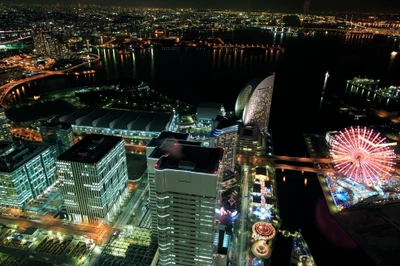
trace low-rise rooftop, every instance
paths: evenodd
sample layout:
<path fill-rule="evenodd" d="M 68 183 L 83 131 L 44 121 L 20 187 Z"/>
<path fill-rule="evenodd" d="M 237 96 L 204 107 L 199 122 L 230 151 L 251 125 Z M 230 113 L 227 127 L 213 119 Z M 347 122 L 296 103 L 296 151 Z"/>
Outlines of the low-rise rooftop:
<path fill-rule="evenodd" d="M 72 126 L 106 128 L 118 130 L 144 131 L 151 132 L 159 132 L 167 129 L 172 119 L 173 115 L 172 113 L 160 113 L 144 112 L 128 110 L 99 109 L 88 107 L 83 107 L 70 114 L 58 118 L 59 121 L 71 124 Z"/>

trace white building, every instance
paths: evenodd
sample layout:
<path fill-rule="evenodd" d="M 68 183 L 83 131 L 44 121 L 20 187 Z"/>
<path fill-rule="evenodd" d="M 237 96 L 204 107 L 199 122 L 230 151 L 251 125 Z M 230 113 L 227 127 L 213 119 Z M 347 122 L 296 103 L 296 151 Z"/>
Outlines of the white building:
<path fill-rule="evenodd" d="M 146 149 L 147 167 L 149 190 L 149 205 L 151 212 L 151 222 L 152 236 L 156 238 L 158 233 L 157 224 L 156 203 L 155 180 L 155 175 L 154 166 L 158 161 L 161 156 L 167 154 L 168 150 L 168 144 L 164 142 L 168 140 L 174 142 L 177 140 L 182 140 L 186 141 L 190 138 L 188 133 L 178 133 L 167 131 L 162 131 L 158 137 L 153 139 L 147 144 Z M 169 142 L 172 146 L 171 142 Z"/>
<path fill-rule="evenodd" d="M 121 203 L 127 194 L 127 188 L 128 180 L 126 154 L 123 139 L 119 137 L 92 134 L 87 136 L 58 157 L 57 162 L 57 173 L 60 179 L 65 206 L 70 219 L 79 222 L 92 223 L 101 222 L 107 224 L 113 216 L 117 213 Z"/>
<path fill-rule="evenodd" d="M 156 202 L 157 206 L 159 251 L 159 265 L 200 265 L 209 266 L 215 263 L 218 243 L 216 242 L 219 226 L 219 214 L 215 211 L 220 205 L 220 187 L 222 170 L 223 149 L 202 147 L 185 144 L 177 144 L 172 146 L 168 154 L 161 157 L 155 167 Z"/>

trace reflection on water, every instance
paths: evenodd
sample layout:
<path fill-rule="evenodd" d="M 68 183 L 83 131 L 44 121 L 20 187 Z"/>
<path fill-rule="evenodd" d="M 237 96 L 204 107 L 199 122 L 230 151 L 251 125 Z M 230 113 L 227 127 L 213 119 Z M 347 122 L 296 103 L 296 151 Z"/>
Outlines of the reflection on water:
<path fill-rule="evenodd" d="M 211 50 L 188 48 L 166 50 L 160 49 L 140 49 L 128 54 L 123 53 L 119 54 L 116 49 L 99 49 L 93 48 L 93 52 L 101 56 L 101 61 L 95 66 L 97 73 L 93 76 L 89 75 L 73 77 L 69 76 L 62 76 L 52 77 L 34 82 L 30 88 L 25 92 L 20 93 L 21 98 L 14 97 L 16 102 L 20 102 L 26 96 L 30 97 L 46 92 L 99 83 L 108 80 L 123 78 L 138 78 L 148 83 L 152 88 L 168 95 L 188 101 L 199 100 L 208 100 L 209 96 L 213 95 L 215 101 L 220 101 L 225 103 L 227 107 L 232 106 L 237 94 L 243 85 L 253 78 L 273 71 L 281 75 L 291 75 L 302 69 L 310 69 L 307 73 L 296 80 L 300 81 L 306 77 L 308 81 L 318 80 L 319 72 L 328 70 L 333 74 L 331 87 L 341 88 L 343 80 L 361 75 L 379 79 L 398 80 L 399 56 L 388 56 L 384 61 L 382 55 L 386 48 L 391 50 L 399 46 L 399 40 L 395 39 L 364 34 L 347 34 L 331 32 L 317 32 L 307 35 L 298 33 L 298 37 L 287 34 L 264 32 L 260 31 L 212 32 L 203 31 L 200 35 L 205 38 L 212 35 L 216 38 L 221 38 L 235 44 L 245 44 L 282 45 L 286 49 L 283 54 L 281 50 L 243 49 L 217 49 Z M 288 73 L 277 64 L 283 60 L 293 65 Z M 219 96 L 215 92 L 227 88 L 234 88 L 235 93 Z M 199 37 L 199 32 L 185 32 L 183 37 Z M 295 58 L 300 54 L 302 59 Z M 288 90 L 296 89 L 296 85 Z M 375 48 L 370 51 L 368 47 Z"/>
<path fill-rule="evenodd" d="M 251 49 L 247 50 L 237 49 L 221 49 L 199 50 L 192 48 L 188 48 L 180 50 L 145 49 L 139 49 L 129 53 L 120 53 L 115 49 L 95 49 L 94 47 L 93 52 L 101 56 L 101 61 L 96 67 L 96 74 L 55 76 L 32 82 L 29 90 L 20 97 L 17 95 L 14 99 L 14 103 L 18 103 L 24 100 L 24 96 L 32 97 L 32 96 L 53 91 L 99 83 L 105 80 L 110 80 L 122 78 L 138 78 L 148 83 L 150 86 L 174 97 L 179 96 L 179 90 L 194 89 L 199 89 L 194 87 L 195 83 L 206 84 L 210 76 L 214 79 L 229 79 L 233 76 L 241 75 L 246 77 L 243 82 L 263 73 L 267 73 L 267 69 L 272 69 L 279 58 L 281 52 L 277 50 Z M 185 88 L 181 85 L 177 88 L 178 83 L 187 83 Z M 168 88 L 174 88 L 173 92 Z"/>

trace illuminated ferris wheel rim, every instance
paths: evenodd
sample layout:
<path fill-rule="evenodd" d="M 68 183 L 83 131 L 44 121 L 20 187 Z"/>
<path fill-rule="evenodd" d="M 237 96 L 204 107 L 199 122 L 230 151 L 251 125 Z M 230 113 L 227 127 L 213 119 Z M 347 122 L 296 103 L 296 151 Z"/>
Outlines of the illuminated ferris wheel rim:
<path fill-rule="evenodd" d="M 350 127 L 342 130 L 335 136 L 330 151 L 333 163 L 337 171 L 342 175 L 364 182 L 371 179 L 378 179 L 384 176 L 388 176 L 394 170 L 393 165 L 395 164 L 393 160 L 396 156 L 393 149 L 389 147 L 396 145 L 396 143 L 388 143 L 385 137 L 383 137 L 376 131 L 368 129 L 365 127 Z"/>

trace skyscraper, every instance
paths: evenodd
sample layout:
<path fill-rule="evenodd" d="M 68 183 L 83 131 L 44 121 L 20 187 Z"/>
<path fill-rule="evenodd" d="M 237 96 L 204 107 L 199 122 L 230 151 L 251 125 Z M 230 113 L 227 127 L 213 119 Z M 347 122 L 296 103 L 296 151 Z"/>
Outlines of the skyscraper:
<path fill-rule="evenodd" d="M 158 233 L 157 224 L 157 218 L 156 209 L 157 211 L 156 203 L 155 180 L 155 175 L 154 166 L 157 162 L 161 156 L 167 154 L 169 148 L 167 143 L 163 146 L 162 146 L 166 140 L 176 141 L 177 140 L 182 140 L 186 141 L 189 137 L 189 133 L 178 133 L 167 131 L 162 131 L 158 137 L 153 139 L 147 144 L 146 149 L 147 167 L 149 190 L 149 203 L 151 214 L 151 226 L 153 238 L 157 238 Z"/>
<path fill-rule="evenodd" d="M 62 186 L 62 192 L 66 209 L 70 219 L 75 221 L 92 223 L 101 222 L 107 224 L 117 212 L 122 200 L 126 197 L 128 180 L 126 155 L 123 138 L 119 137 L 92 134 L 86 136 L 80 141 L 58 157 L 56 162 L 57 166 L 57 173 L 60 179 Z"/>
<path fill-rule="evenodd" d="M 0 141 L 12 141 L 13 139 L 10 129 L 10 122 L 7 117 L 6 117 L 4 108 L 0 108 Z"/>
<path fill-rule="evenodd" d="M 210 135 L 210 147 L 222 147 L 225 149 L 223 162 L 224 164 L 224 171 L 229 170 L 234 172 L 235 164 L 236 148 L 238 137 L 238 132 L 239 128 L 237 124 L 233 122 L 222 116 L 217 116 L 214 123 L 212 131 Z"/>
<path fill-rule="evenodd" d="M 180 265 L 184 266 L 191 265 L 213 265 L 217 248 L 216 240 L 219 227 L 219 214 L 215 211 L 220 205 L 221 196 L 220 191 L 222 170 L 223 149 L 202 147 L 185 144 L 176 144 L 171 146 L 168 154 L 161 157 L 155 167 L 155 176 L 158 232 L 159 246 L 159 265 Z"/>
<path fill-rule="evenodd" d="M 47 188 L 55 182 L 55 170 L 56 168 L 54 159 L 56 154 L 54 147 L 48 145 L 28 143 L 24 144 L 22 143 L 0 142 L 0 184 L 2 188 L 0 191 L 0 205 L 6 207 L 24 207 L 26 203 L 42 194 Z"/>
<path fill-rule="evenodd" d="M 246 126 L 253 125 L 257 124 L 262 132 L 266 132 L 268 128 L 272 98 L 275 77 L 274 73 L 266 78 L 262 79 L 255 79 L 246 84 L 240 93 L 238 97 L 236 102 L 235 109 L 236 116 L 241 117 L 244 125 Z"/>
<path fill-rule="evenodd" d="M 40 132 L 43 142 L 49 143 L 55 145 L 57 152 L 57 156 L 60 155 L 74 145 L 74 141 L 72 129 L 72 126 L 69 124 L 61 122 L 53 122 L 49 123 L 46 123 L 40 126 Z"/>

